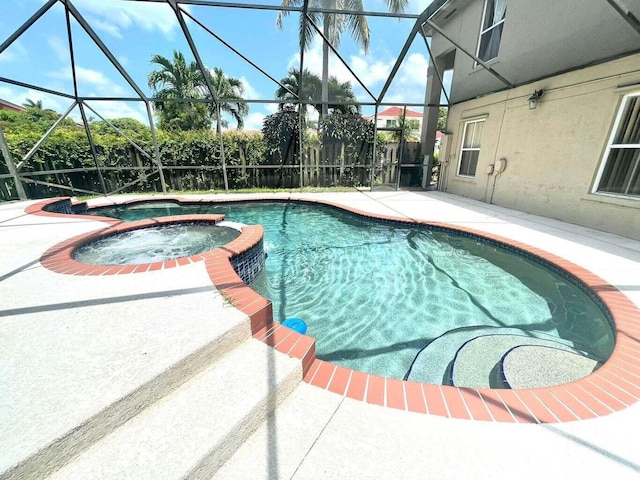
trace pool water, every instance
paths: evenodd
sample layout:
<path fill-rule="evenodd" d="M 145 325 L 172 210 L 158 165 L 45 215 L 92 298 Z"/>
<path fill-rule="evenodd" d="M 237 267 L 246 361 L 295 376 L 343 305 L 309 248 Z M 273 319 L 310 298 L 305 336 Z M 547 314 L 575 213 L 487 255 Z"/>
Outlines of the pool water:
<path fill-rule="evenodd" d="M 122 232 L 98 239 L 80 247 L 73 252 L 73 258 L 80 262 L 98 265 L 123 265 L 151 263 L 185 257 L 201 253 L 226 244 L 238 237 L 241 232 L 230 227 L 218 226 L 212 223 L 199 223 L 181 223 L 143 228 Z"/>
<path fill-rule="evenodd" d="M 466 342 L 471 338 L 468 332 L 479 331 L 478 335 L 503 329 L 546 342 L 550 340 L 569 347 L 601 362 L 611 354 L 615 342 L 609 318 L 588 293 L 566 276 L 555 272 L 541 261 L 532 259 L 491 242 L 453 231 L 372 220 L 327 206 L 297 202 L 247 202 L 240 203 L 181 206 L 167 202 L 154 208 L 143 205 L 94 209 L 92 213 L 120 218 L 128 221 L 157 216 L 198 213 L 223 213 L 227 220 L 250 224 L 262 224 L 265 230 L 264 246 L 268 256 L 263 272 L 251 286 L 259 293 L 273 302 L 274 319 L 281 321 L 289 317 L 303 318 L 308 325 L 308 335 L 315 337 L 318 358 L 361 371 L 396 378 L 406 378 L 437 383 L 447 383 L 439 372 L 434 379 L 408 376 L 417 359 L 427 351 L 432 342 L 441 352 L 447 336 Z M 453 342 L 444 355 L 453 358 L 462 344 Z"/>

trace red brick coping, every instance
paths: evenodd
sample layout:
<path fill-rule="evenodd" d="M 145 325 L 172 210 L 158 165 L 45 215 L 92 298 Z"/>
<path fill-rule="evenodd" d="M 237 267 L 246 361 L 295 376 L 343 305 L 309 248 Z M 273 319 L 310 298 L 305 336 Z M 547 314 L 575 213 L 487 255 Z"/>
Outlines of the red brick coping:
<path fill-rule="evenodd" d="M 591 290 L 604 304 L 613 318 L 616 342 L 612 355 L 602 367 L 586 377 L 567 384 L 535 389 L 497 389 L 463 388 L 404 381 L 355 371 L 315 358 L 315 339 L 297 333 L 273 321 L 271 302 L 263 298 L 242 282 L 228 260 L 249 248 L 262 238 L 263 232 L 261 226 L 244 234 L 229 245 L 189 258 L 189 262 L 203 260 L 213 284 L 238 308 L 250 317 L 253 336 L 282 352 L 302 360 L 304 380 L 308 383 L 354 399 L 391 408 L 454 418 L 517 423 L 554 423 L 590 419 L 618 412 L 640 400 L 640 309 L 622 293 L 595 274 L 556 255 L 520 242 L 469 228 L 439 223 L 372 214 L 335 203 L 314 200 L 310 202 L 337 207 L 368 218 L 440 227 L 488 238 L 539 257 L 574 276 Z M 70 269 L 59 266 L 60 273 L 85 275 L 149 271 L 152 267 L 126 266 L 116 272 L 106 271 L 95 273 L 95 266 L 71 267 L 67 255 L 61 264 L 49 260 L 57 255 L 54 247 L 42 256 L 42 264 L 49 267 L 66 264 Z M 78 242 L 104 235 L 108 228 L 68 240 L 56 247 L 69 254 Z M 27 208 L 25 212 L 43 215 L 66 216 L 42 211 L 43 206 L 61 199 L 50 199 Z M 123 222 L 88 215 L 91 220 L 105 221 L 118 229 Z M 170 200 L 194 203 L 191 199 L 173 198 Z M 180 265 L 179 258 L 175 265 L 163 263 L 162 268 Z M 125 230 L 131 229 L 133 222 L 126 224 Z"/>

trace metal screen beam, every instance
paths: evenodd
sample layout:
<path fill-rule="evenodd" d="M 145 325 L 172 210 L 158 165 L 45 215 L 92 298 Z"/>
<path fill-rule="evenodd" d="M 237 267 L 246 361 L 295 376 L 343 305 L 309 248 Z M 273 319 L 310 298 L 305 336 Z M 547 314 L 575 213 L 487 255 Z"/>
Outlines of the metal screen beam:
<path fill-rule="evenodd" d="M 623 18 L 639 35 L 640 33 L 640 21 L 620 0 L 606 0 Z"/>
<path fill-rule="evenodd" d="M 98 164 L 98 160 L 97 153 L 86 115 L 83 104 L 79 102 L 79 108 L 84 125 L 85 130 L 92 154 L 103 193 L 106 197 L 107 191 L 103 176 Z"/>
<path fill-rule="evenodd" d="M 0 54 L 2 53 L 18 38 L 39 19 L 58 1 L 56 0 L 48 0 L 46 4 L 44 5 L 37 11 L 26 21 L 11 35 L 0 45 Z"/>
<path fill-rule="evenodd" d="M 8 83 L 9 84 L 46 93 L 63 97 L 69 99 L 75 100 L 75 96 L 73 95 L 42 87 L 15 80 L 9 79 L 5 77 L 0 77 L 0 82 Z"/>
<path fill-rule="evenodd" d="M 93 112 L 99 118 L 106 123 L 120 135 L 126 139 L 133 147 L 146 157 L 151 160 L 153 160 L 152 156 L 146 152 L 136 143 L 132 140 L 123 132 L 107 119 L 103 117 L 95 110 L 88 104 L 84 103 L 84 106 Z"/>
<path fill-rule="evenodd" d="M 102 195 L 98 192 L 92 191 L 65 185 L 48 182 L 39 180 L 35 180 L 27 177 L 20 177 L 21 180 L 25 182 L 30 183 L 58 188 L 65 190 L 69 190 L 73 192 L 78 192 L 85 193 L 91 195 Z"/>
<path fill-rule="evenodd" d="M 426 20 L 425 23 L 427 24 L 441 35 L 447 40 L 464 53 L 472 59 L 509 88 L 513 88 L 516 86 L 508 80 L 497 72 L 489 65 L 474 54 L 470 52 L 453 39 L 443 31 L 440 27 L 430 20 Z"/>
<path fill-rule="evenodd" d="M 318 35 L 320 35 L 324 42 L 328 45 L 329 49 L 333 52 L 352 75 L 356 79 L 360 85 L 375 102 L 376 98 L 367 87 L 363 83 L 357 75 L 339 53 L 327 38 L 322 31 L 308 15 L 305 15 L 308 21 L 316 31 Z"/>
<path fill-rule="evenodd" d="M 65 4 L 75 19 L 90 37 L 107 58 L 127 82 L 140 97 L 140 99 L 147 100 L 146 96 L 110 51 L 80 13 L 73 5 L 70 0 L 59 0 Z"/>
<path fill-rule="evenodd" d="M 242 3 L 227 2 L 210 0 L 177 0 L 177 3 L 184 5 L 205 6 L 231 8 L 279 11 L 296 12 L 301 12 L 304 7 L 294 6 L 290 6 Z M 308 10 L 314 13 L 341 14 L 352 15 L 406 19 L 417 19 L 421 15 L 406 13 L 394 13 L 378 11 L 367 11 L 345 10 L 326 8 L 319 8 L 315 7 Z M 167 0 L 128 0 L 132 1 L 150 3 L 166 3 Z"/>
<path fill-rule="evenodd" d="M 205 66 L 201 58 L 198 50 L 194 42 L 190 32 L 182 15 L 182 11 L 175 0 L 166 0 L 173 9 L 179 24 L 182 30 L 186 40 L 206 83 L 206 86 L 212 99 L 217 106 L 218 102 L 217 96 L 211 83 L 210 74 L 208 70 Z"/>
<path fill-rule="evenodd" d="M 430 59 L 441 86 L 441 90 L 445 97 L 449 106 L 451 103 L 449 97 L 444 87 L 444 83 L 443 76 L 438 69 L 436 60 L 433 55 L 427 39 L 427 35 L 425 34 L 424 27 L 422 23 L 421 28 L 423 36 L 428 53 Z"/>
<path fill-rule="evenodd" d="M 376 103 L 374 113 L 374 136 L 373 151 L 371 168 L 370 181 L 370 189 L 372 190 L 374 185 L 375 175 L 375 168 L 377 161 L 377 124 L 378 110 L 378 106 Z"/>
<path fill-rule="evenodd" d="M 27 196 L 19 176 L 16 166 L 14 162 L 1 126 L 0 127 L 0 151 L 5 160 L 6 165 L 9 172 L 14 180 L 19 199 L 22 200 L 27 200 Z"/>
<path fill-rule="evenodd" d="M 306 124 L 303 125 L 304 121 L 303 108 L 306 113 L 306 106 L 302 102 L 304 62 L 304 55 L 305 51 L 304 46 L 306 42 L 306 29 L 308 5 L 309 0 L 304 0 L 303 4 L 302 17 L 302 38 L 300 44 L 300 61 L 299 68 L 298 91 L 296 95 L 298 102 L 298 124 L 299 130 L 298 134 L 299 154 L 299 174 L 300 188 L 303 189 L 303 165 L 304 161 L 303 140 L 304 132 L 306 128 Z"/>
<path fill-rule="evenodd" d="M 71 29 L 70 15 L 68 6 L 65 2 L 65 18 L 67 30 L 67 36 L 69 51 L 71 68 L 72 72 L 72 78 L 75 100 L 78 101 L 78 90 L 76 70 L 75 59 Z"/>
<path fill-rule="evenodd" d="M 222 167 L 225 192 L 226 194 L 228 191 L 228 181 L 227 170 L 226 166 L 224 144 L 222 131 L 220 127 L 221 125 L 221 121 L 220 117 L 221 115 L 220 108 L 220 104 L 216 102 L 217 120 L 217 130 L 219 137 L 220 145 L 221 161 Z"/>
<path fill-rule="evenodd" d="M 412 44 L 416 34 L 418 30 L 418 22 L 416 22 L 405 42 L 389 75 L 382 89 L 378 98 L 376 99 L 378 103 L 384 98 L 407 53 Z"/>
<path fill-rule="evenodd" d="M 71 106 L 67 109 L 63 115 L 59 117 L 56 121 L 38 141 L 16 166 L 16 169 L 19 171 L 31 158 L 35 153 L 40 146 L 44 143 L 53 132 L 66 118 L 77 104 L 78 103 L 74 101 Z"/>
<path fill-rule="evenodd" d="M 273 77 L 251 60 L 240 52 L 201 22 L 190 13 L 184 10 L 181 10 L 184 15 L 188 16 L 191 20 L 202 28 L 215 38 L 221 43 L 265 76 L 281 87 L 288 91 L 290 93 L 296 95 L 279 81 Z"/>
<path fill-rule="evenodd" d="M 145 101 L 145 105 L 147 113 L 153 143 L 154 147 L 154 159 L 158 169 L 159 173 L 162 191 L 166 195 L 167 191 L 164 175 L 163 169 L 161 161 L 159 149 L 155 127 L 153 122 L 153 118 L 150 103 L 149 101 Z"/>
<path fill-rule="evenodd" d="M 143 181 L 147 179 L 151 176 L 158 172 L 157 168 L 156 170 L 154 170 L 148 174 L 147 175 L 144 171 L 142 177 L 127 183 L 127 184 L 121 186 L 115 190 L 112 191 L 107 194 L 109 195 L 113 195 L 127 188 Z"/>

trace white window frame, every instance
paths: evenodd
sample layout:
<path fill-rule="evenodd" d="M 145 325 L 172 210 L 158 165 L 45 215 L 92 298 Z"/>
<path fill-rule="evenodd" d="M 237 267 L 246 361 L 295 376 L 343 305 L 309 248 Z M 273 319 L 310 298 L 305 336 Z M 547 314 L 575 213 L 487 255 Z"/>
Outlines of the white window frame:
<path fill-rule="evenodd" d="M 489 0 L 485 0 L 484 5 L 483 14 L 480 26 L 480 33 L 478 39 L 476 53 L 476 57 L 480 58 L 480 51 L 482 40 L 483 35 L 496 28 L 500 25 L 504 24 L 506 16 L 498 22 L 483 30 L 485 22 Z M 497 58 L 498 54 L 490 59 L 480 59 L 484 62 L 488 62 L 496 58 Z M 479 62 L 474 62 L 474 67 L 480 66 Z M 502 44 L 502 37 L 500 42 Z"/>
<path fill-rule="evenodd" d="M 621 121 L 629 99 L 637 96 L 640 102 L 640 91 L 636 91 L 623 96 L 617 111 L 614 123 L 607 142 L 607 146 L 605 150 L 594 182 L 590 193 L 601 195 L 627 199 L 640 200 L 640 196 L 631 194 L 599 191 L 600 184 L 609 159 L 610 155 L 612 149 L 640 149 L 640 143 L 636 144 L 619 144 L 613 143 L 618 133 Z M 633 167 L 633 172 L 629 179 L 632 179 L 637 170 L 640 169 L 640 159 Z"/>
<path fill-rule="evenodd" d="M 473 175 L 461 174 L 460 172 L 462 165 L 462 159 L 464 152 L 471 151 L 478 151 L 478 161 L 479 159 L 479 153 L 481 149 L 481 138 L 480 141 L 480 146 L 476 147 L 464 147 L 466 138 L 467 130 L 467 125 L 474 123 L 481 123 L 486 121 L 486 118 L 475 119 L 466 121 L 463 126 L 462 133 L 463 131 L 462 140 L 460 146 L 460 152 L 458 160 L 458 166 L 456 171 L 456 175 L 460 177 L 469 178 L 475 178 L 477 171 L 478 164 L 476 162 L 476 167 L 475 171 Z"/>

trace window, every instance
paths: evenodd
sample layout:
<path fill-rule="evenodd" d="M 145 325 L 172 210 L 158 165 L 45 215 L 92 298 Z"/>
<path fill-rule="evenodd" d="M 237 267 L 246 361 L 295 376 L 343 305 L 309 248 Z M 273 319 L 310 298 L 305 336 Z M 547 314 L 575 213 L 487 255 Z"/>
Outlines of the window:
<path fill-rule="evenodd" d="M 611 137 L 605 153 L 605 159 L 602 166 L 597 183 L 597 192 L 616 194 L 628 196 L 640 196 L 640 91 L 625 96 L 617 115 Z"/>
<path fill-rule="evenodd" d="M 497 57 L 499 49 L 503 28 L 507 5 L 507 0 L 485 0 L 485 5 L 481 31 L 479 39 L 477 57 L 484 61 L 487 61 Z"/>
<path fill-rule="evenodd" d="M 386 122 L 386 127 L 388 128 L 392 128 L 397 127 L 397 121 L 394 119 L 387 119 Z"/>
<path fill-rule="evenodd" d="M 480 150 L 480 142 L 484 121 L 484 120 L 476 120 L 465 123 L 458 173 L 461 176 L 475 176 Z"/>

